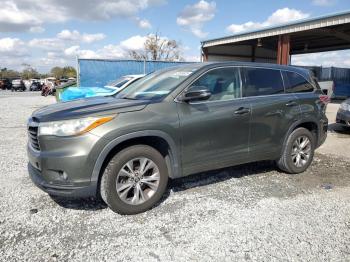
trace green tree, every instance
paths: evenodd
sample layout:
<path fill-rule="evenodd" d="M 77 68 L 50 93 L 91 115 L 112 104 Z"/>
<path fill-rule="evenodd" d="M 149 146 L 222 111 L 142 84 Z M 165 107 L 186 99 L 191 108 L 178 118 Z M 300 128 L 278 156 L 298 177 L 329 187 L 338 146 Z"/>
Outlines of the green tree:
<path fill-rule="evenodd" d="M 63 68 L 63 73 L 65 78 L 76 77 L 77 73 L 75 68 L 71 66 L 67 66 Z"/>
<path fill-rule="evenodd" d="M 57 67 L 53 67 L 50 72 L 51 72 L 51 75 L 56 78 L 59 79 L 63 78 L 76 77 L 76 72 L 75 68 L 70 66 L 61 67 L 55 66 Z"/>
<path fill-rule="evenodd" d="M 33 68 L 29 65 L 27 65 L 27 67 L 22 71 L 21 76 L 22 79 L 26 79 L 39 78 L 40 76 L 40 75 L 37 71 L 37 70 Z"/>
<path fill-rule="evenodd" d="M 63 68 L 56 66 L 57 67 L 53 67 L 50 72 L 51 72 L 52 76 L 56 78 L 57 79 L 61 79 L 63 76 Z"/>
<path fill-rule="evenodd" d="M 20 77 L 20 73 L 17 71 L 5 68 L 1 68 L 0 71 L 0 78 L 10 78 L 8 79 L 18 78 Z"/>

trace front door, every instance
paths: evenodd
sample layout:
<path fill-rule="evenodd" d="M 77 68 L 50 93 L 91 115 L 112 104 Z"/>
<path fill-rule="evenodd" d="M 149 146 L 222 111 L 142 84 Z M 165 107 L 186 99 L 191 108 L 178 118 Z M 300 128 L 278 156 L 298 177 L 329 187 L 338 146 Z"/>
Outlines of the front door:
<path fill-rule="evenodd" d="M 182 102 L 178 103 L 178 108 L 182 141 L 182 160 L 183 172 L 185 175 L 197 172 L 225 167 L 243 162 L 247 159 L 248 155 L 249 122 L 250 120 L 250 103 L 241 98 L 241 85 L 239 69 L 235 67 L 220 68 L 211 69 L 192 83 L 186 90 L 204 89 L 208 89 L 212 95 L 209 99 L 205 101 L 184 103 Z"/>

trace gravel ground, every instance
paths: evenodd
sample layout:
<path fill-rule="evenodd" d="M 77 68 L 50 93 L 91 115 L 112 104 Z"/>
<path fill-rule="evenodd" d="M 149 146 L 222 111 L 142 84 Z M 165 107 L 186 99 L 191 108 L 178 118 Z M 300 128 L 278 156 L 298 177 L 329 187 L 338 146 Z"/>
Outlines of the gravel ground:
<path fill-rule="evenodd" d="M 345 160 L 316 153 L 314 162 L 307 172 L 297 175 L 289 175 L 278 172 L 270 162 L 263 162 L 210 172 L 172 181 L 169 190 L 161 203 L 155 208 L 143 214 L 132 216 L 121 216 L 112 212 L 101 203 L 93 200 L 77 200 L 53 199 L 32 184 L 26 170 L 26 119 L 34 109 L 54 102 L 53 97 L 43 98 L 37 93 L 18 93 L 0 92 L 1 125 L 0 130 L 0 261 L 135 261 L 139 260 L 152 261 L 233 261 L 237 260 L 288 261 L 350 261 L 350 163 Z"/>

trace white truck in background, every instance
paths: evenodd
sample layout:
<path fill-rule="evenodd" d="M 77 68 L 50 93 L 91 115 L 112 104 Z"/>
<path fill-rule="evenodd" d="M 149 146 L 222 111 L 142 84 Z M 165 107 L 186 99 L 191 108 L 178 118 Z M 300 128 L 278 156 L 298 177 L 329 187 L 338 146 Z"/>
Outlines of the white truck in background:
<path fill-rule="evenodd" d="M 320 87 L 324 94 L 328 96 L 330 98 L 332 98 L 334 91 L 334 81 L 319 81 L 318 83 Z"/>

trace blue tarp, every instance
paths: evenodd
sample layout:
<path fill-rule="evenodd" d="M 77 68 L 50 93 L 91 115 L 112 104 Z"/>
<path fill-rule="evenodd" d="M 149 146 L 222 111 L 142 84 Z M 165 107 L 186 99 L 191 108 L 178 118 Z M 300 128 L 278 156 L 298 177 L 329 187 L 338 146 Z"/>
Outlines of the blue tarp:
<path fill-rule="evenodd" d="M 121 76 L 133 74 L 145 74 L 161 69 L 174 66 L 178 66 L 183 64 L 187 64 L 190 62 L 176 62 L 154 61 L 147 61 L 125 60 L 112 60 L 90 59 L 78 59 L 79 73 L 79 85 L 83 87 L 86 86 L 93 86 L 100 87 L 104 86 L 108 83 L 121 77 Z"/>

